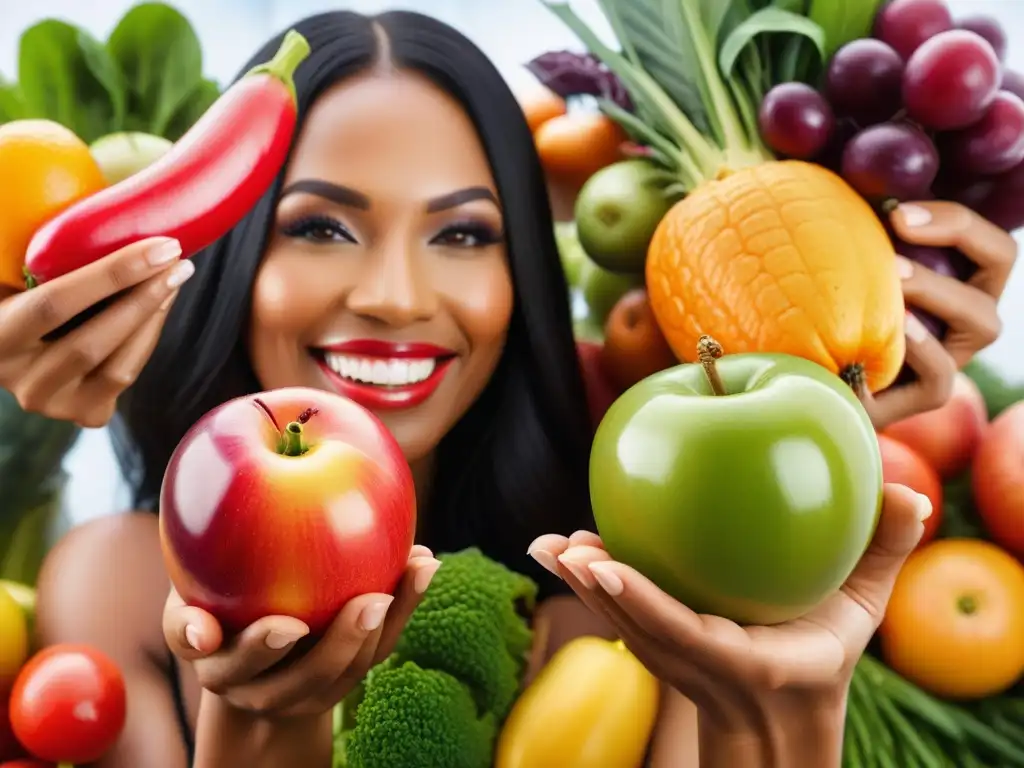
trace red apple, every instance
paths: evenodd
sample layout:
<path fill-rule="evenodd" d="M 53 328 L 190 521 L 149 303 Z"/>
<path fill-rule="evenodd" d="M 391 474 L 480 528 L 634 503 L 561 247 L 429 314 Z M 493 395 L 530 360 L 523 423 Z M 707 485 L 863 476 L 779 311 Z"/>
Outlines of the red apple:
<path fill-rule="evenodd" d="M 586 391 L 587 400 L 593 426 L 595 430 L 612 404 L 622 392 L 607 378 L 602 361 L 602 344 L 584 340 L 577 340 L 576 345 Z"/>
<path fill-rule="evenodd" d="M 949 401 L 939 409 L 917 415 L 891 425 L 884 430 L 885 434 L 903 443 L 918 453 L 938 472 L 941 479 L 945 481 L 954 477 L 969 467 L 988 420 L 986 404 L 980 390 L 969 377 L 962 373 L 957 373 L 953 393 Z"/>
<path fill-rule="evenodd" d="M 989 425 L 974 459 L 972 470 L 972 484 L 977 510 L 988 532 L 997 543 L 1018 557 L 1024 559 L 1024 402 L 1020 402 L 1004 411 Z"/>
<path fill-rule="evenodd" d="M 680 363 L 666 341 L 650 306 L 646 289 L 638 288 L 625 293 L 614 306 L 605 324 L 602 354 L 602 365 L 608 379 L 622 392 L 649 376 Z"/>
<path fill-rule="evenodd" d="M 883 482 L 902 484 L 929 498 L 933 509 L 931 516 L 924 522 L 925 529 L 920 542 L 919 547 L 934 539 L 942 522 L 943 510 L 943 488 L 937 472 L 915 451 L 896 440 L 885 435 L 879 435 L 878 439 L 882 461 Z"/>
<path fill-rule="evenodd" d="M 286 388 L 238 398 L 211 410 L 185 435 L 172 456 L 163 481 L 160 504 L 160 527 L 165 560 L 172 583 L 185 601 L 210 612 L 233 634 L 266 615 L 287 615 L 303 620 L 314 634 L 323 631 L 348 600 L 364 593 L 393 593 L 404 571 L 415 534 L 416 506 L 412 474 L 394 438 L 376 417 L 354 402 L 335 394 L 306 388 Z"/>

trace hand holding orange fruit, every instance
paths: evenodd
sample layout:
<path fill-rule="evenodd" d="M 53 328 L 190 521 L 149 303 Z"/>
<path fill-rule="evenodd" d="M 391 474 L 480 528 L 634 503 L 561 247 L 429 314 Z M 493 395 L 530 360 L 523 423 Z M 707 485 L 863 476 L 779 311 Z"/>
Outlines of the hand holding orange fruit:
<path fill-rule="evenodd" d="M 0 253 L 0 284 L 19 290 L 26 287 L 22 271 L 26 249 L 33 235 L 42 224 L 73 203 L 97 192 L 106 186 L 104 176 L 85 143 L 70 130 L 54 122 L 43 120 L 21 120 L 0 125 Z"/>

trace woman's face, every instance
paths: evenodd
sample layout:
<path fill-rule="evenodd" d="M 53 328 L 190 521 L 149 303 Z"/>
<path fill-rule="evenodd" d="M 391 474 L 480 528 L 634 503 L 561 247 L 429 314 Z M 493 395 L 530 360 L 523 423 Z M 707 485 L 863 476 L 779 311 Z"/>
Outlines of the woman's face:
<path fill-rule="evenodd" d="M 489 164 L 473 125 L 458 103 L 423 77 L 409 73 L 369 73 L 339 83 L 320 98 L 309 113 L 287 171 L 268 247 L 254 287 L 249 353 L 262 388 L 306 386 L 336 391 L 371 409 L 393 433 L 410 462 L 428 455 L 480 394 L 494 372 L 503 349 L 513 305 L 513 290 L 504 241 L 504 222 Z"/>

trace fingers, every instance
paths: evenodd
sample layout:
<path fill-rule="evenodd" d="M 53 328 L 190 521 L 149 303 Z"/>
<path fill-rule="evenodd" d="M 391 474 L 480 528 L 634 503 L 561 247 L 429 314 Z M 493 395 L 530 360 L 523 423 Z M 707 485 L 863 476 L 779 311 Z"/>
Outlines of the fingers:
<path fill-rule="evenodd" d="M 113 394 L 118 394 L 136 381 L 155 349 L 168 316 L 170 304 L 165 308 L 160 309 L 148 320 L 98 368 L 87 377 L 85 383 L 87 390 Z M 174 292 L 170 298 L 172 303 L 178 292 Z"/>
<path fill-rule="evenodd" d="M 394 601 L 388 610 L 386 619 L 381 630 L 379 641 L 366 668 L 386 658 L 393 650 L 408 620 L 420 603 L 438 569 L 443 564 L 431 555 L 424 556 L 418 554 L 410 558 L 408 567 L 396 592 Z"/>
<path fill-rule="evenodd" d="M 223 640 L 222 631 L 218 622 L 210 614 L 198 608 L 186 605 L 176 591 L 172 588 L 167 599 L 163 616 L 163 629 L 165 640 L 170 650 L 182 660 L 190 662 L 219 650 Z"/>
<path fill-rule="evenodd" d="M 959 366 L 966 364 L 977 352 L 989 346 L 998 339 L 1002 329 L 996 303 L 991 296 L 974 286 L 940 274 L 901 257 L 899 260 L 905 298 L 908 304 L 929 312 L 947 323 L 950 329 L 945 342 L 945 346 Z"/>
<path fill-rule="evenodd" d="M 133 244 L 67 275 L 22 293 L 6 302 L 0 317 L 0 355 L 23 344 L 25 339 L 38 339 L 59 328 L 82 312 L 105 298 L 134 287 L 162 272 L 168 271 L 181 255 L 181 245 L 175 240 L 164 238 L 154 238 Z"/>
<path fill-rule="evenodd" d="M 156 316 L 165 317 L 179 285 L 191 276 L 195 268 L 188 260 L 177 263 L 167 274 L 159 274 L 134 289 L 96 317 L 83 324 L 61 339 L 48 345 L 18 382 L 16 390 L 20 397 L 35 402 L 48 402 L 52 395 L 68 383 L 77 381 L 99 368 L 140 329 Z"/>
<path fill-rule="evenodd" d="M 978 265 L 979 269 L 969 282 L 991 296 L 998 299 L 1004 291 L 1016 258 L 1017 250 L 1016 242 L 1011 235 L 964 206 L 946 201 L 933 201 L 899 205 L 890 217 L 897 235 L 908 242 L 923 245 L 955 248 Z"/>
<path fill-rule="evenodd" d="M 906 319 L 906 363 L 919 375 L 916 381 L 888 389 L 874 396 L 865 391 L 861 393 L 863 403 L 876 429 L 880 430 L 892 423 L 918 413 L 936 409 L 945 404 L 951 395 L 958 366 L 945 348 L 916 317 L 907 312 Z"/>

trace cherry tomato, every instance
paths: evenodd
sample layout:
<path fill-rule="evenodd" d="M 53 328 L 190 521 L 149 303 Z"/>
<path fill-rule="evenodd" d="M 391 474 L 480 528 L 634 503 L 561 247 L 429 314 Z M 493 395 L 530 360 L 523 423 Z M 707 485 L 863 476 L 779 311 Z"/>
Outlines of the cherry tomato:
<path fill-rule="evenodd" d="M 96 761 L 115 744 L 126 719 L 126 694 L 123 676 L 112 660 L 94 648 L 82 645 L 63 644 L 46 648 L 30 659 L 16 679 L 10 702 L 11 721 L 16 738 L 36 757 L 56 762 L 87 764 Z"/>

